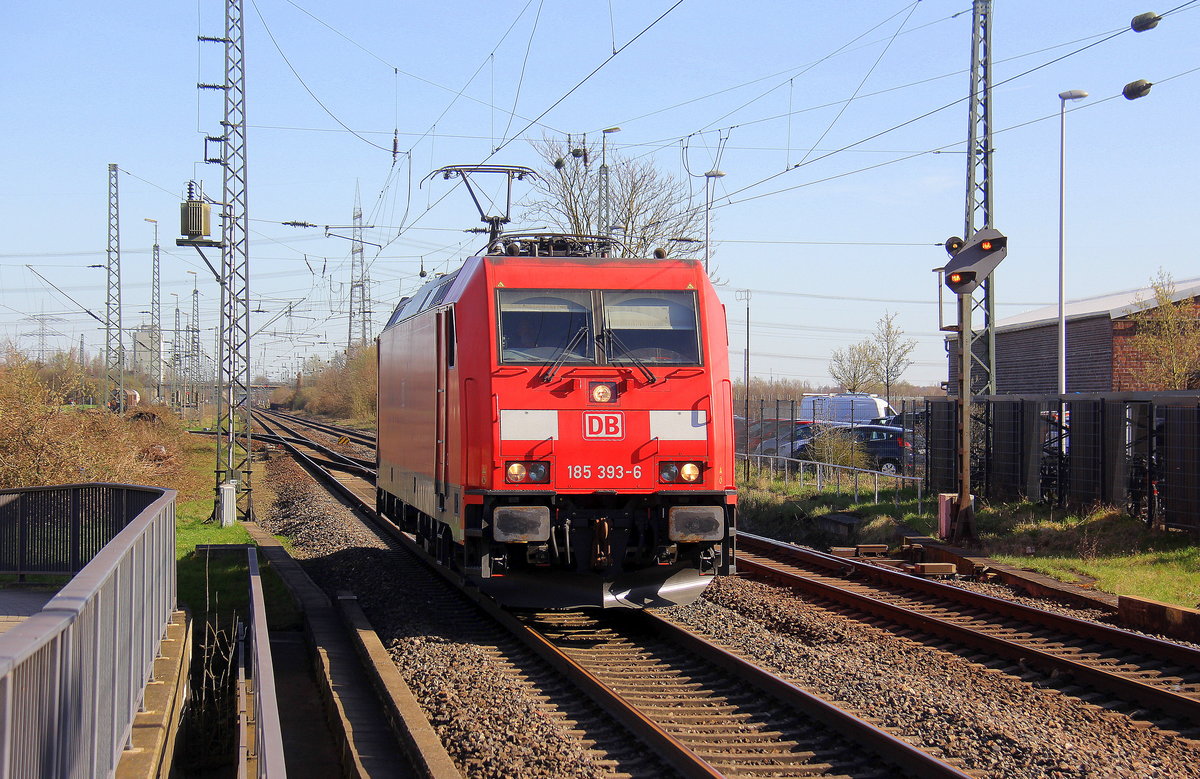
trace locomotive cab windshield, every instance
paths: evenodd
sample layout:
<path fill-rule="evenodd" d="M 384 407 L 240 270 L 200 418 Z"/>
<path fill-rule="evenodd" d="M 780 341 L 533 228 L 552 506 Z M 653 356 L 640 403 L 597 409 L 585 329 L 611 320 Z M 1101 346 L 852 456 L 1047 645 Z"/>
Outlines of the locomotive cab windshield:
<path fill-rule="evenodd" d="M 556 362 L 593 364 L 603 362 L 614 364 L 701 365 L 695 293 L 690 291 L 597 291 L 505 289 L 497 292 L 497 318 L 500 341 L 500 362 L 508 364 L 520 364 Z M 597 339 L 604 345 L 599 351 L 594 348 Z"/>
<path fill-rule="evenodd" d="M 541 290 L 500 290 L 497 308 L 501 342 L 501 363 L 539 363 L 561 359 L 566 362 L 594 362 L 593 341 L 586 337 L 577 337 L 582 329 L 586 333 L 593 332 L 590 293 L 585 291 Z"/>

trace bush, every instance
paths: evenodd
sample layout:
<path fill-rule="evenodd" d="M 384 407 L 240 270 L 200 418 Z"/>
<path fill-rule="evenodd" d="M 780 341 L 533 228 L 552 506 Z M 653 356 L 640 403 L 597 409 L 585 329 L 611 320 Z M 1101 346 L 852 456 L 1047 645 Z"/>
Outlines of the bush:
<path fill-rule="evenodd" d="M 816 461 L 835 465 L 859 468 L 869 468 L 870 460 L 863 445 L 855 439 L 847 428 L 835 428 L 820 429 L 812 439 L 809 445 L 809 457 Z"/>
<path fill-rule="evenodd" d="M 376 346 L 354 347 L 349 354 L 341 353 L 334 357 L 330 365 L 319 372 L 307 385 L 299 387 L 289 393 L 279 392 L 280 402 L 289 401 L 293 409 L 336 418 L 374 423 L 376 413 L 377 373 Z"/>
<path fill-rule="evenodd" d="M 83 378 L 57 378 L 51 382 L 39 375 L 38 365 L 11 353 L 0 364 L 0 488 L 8 488 L 99 481 L 168 486 L 180 469 L 184 434 L 178 420 L 163 408 L 138 407 L 136 415 L 124 418 L 101 409 L 83 409 L 67 399 L 78 396 Z"/>

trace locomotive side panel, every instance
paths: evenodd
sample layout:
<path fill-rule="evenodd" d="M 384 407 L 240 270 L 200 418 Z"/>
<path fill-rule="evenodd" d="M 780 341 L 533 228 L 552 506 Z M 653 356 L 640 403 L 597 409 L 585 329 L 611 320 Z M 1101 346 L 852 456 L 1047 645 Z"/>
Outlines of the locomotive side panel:
<path fill-rule="evenodd" d="M 379 341 L 380 359 L 378 405 L 379 411 L 379 461 L 378 486 L 420 511 L 432 515 L 436 513 L 437 505 L 434 483 L 436 462 L 435 431 L 437 420 L 437 322 L 431 317 L 416 317 L 384 331 Z"/>

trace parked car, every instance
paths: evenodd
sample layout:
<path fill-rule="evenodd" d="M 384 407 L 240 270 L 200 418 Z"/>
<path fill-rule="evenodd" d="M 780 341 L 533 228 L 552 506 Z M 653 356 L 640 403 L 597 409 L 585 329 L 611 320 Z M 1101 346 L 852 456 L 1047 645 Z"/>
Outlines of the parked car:
<path fill-rule="evenodd" d="M 855 439 L 863 444 L 870 459 L 872 468 L 887 474 L 897 475 L 912 472 L 914 457 L 913 441 L 905 437 L 904 427 L 877 425 L 860 425 L 849 430 Z"/>
<path fill-rule="evenodd" d="M 748 452 L 757 453 L 764 440 L 776 438 L 783 435 L 793 420 L 783 418 L 761 419 L 751 422 L 748 427 Z M 742 444 L 742 439 L 738 438 L 738 444 Z"/>
<path fill-rule="evenodd" d="M 914 436 L 906 436 L 903 427 L 870 424 L 853 426 L 835 423 L 817 423 L 809 427 L 808 435 L 793 444 L 791 456 L 797 459 L 813 460 L 813 438 L 823 432 L 833 430 L 842 430 L 864 448 L 868 458 L 868 467 L 889 475 L 898 475 L 912 472 L 915 460 Z"/>
<path fill-rule="evenodd" d="M 812 437 L 818 430 L 835 426 L 827 423 L 799 422 L 790 422 L 790 429 L 784 428 L 776 437 L 764 439 L 753 453 L 765 456 L 800 457 L 798 452 Z"/>
<path fill-rule="evenodd" d="M 883 417 L 871 421 L 871 424 L 887 425 L 900 427 L 913 430 L 923 430 L 928 415 L 926 410 L 922 409 L 914 411 L 903 411 L 897 414 Z"/>
<path fill-rule="evenodd" d="M 831 395 L 806 395 L 800 402 L 798 419 L 808 421 L 822 421 L 852 423 L 868 423 L 878 418 L 895 415 L 895 411 L 885 400 L 873 394 L 861 393 L 842 393 Z"/>

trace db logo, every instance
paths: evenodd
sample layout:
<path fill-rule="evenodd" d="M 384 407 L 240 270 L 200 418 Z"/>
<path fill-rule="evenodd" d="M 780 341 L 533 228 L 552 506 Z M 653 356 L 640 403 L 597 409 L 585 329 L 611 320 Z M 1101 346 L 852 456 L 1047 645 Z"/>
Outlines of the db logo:
<path fill-rule="evenodd" d="M 619 440 L 624 438 L 623 414 L 619 412 L 585 412 L 583 416 L 584 428 L 584 438 L 593 439 L 610 439 Z"/>

